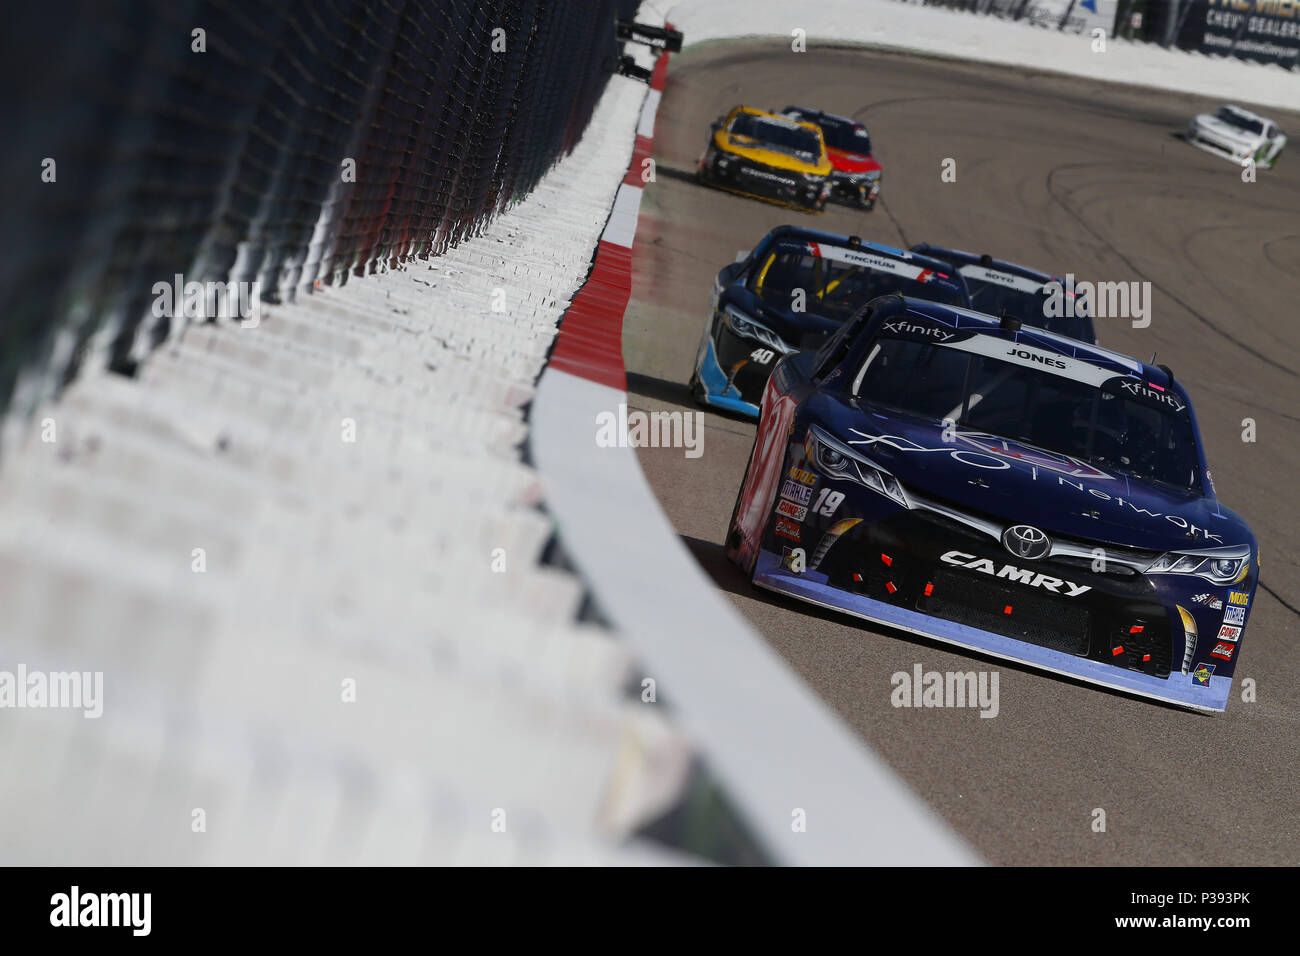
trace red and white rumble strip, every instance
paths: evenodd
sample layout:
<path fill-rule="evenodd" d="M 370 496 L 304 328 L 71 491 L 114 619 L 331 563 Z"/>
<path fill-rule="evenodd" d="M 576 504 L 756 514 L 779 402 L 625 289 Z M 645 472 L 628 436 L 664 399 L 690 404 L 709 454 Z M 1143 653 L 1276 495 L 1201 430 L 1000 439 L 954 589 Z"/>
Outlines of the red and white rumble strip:
<path fill-rule="evenodd" d="M 541 378 L 531 414 L 531 455 L 547 485 L 546 506 L 556 518 L 566 547 L 604 611 L 656 682 L 657 692 L 673 702 L 675 720 L 699 746 L 756 836 L 780 863 L 820 865 L 941 865 L 979 862 L 963 843 L 815 697 L 718 591 L 677 536 L 644 478 L 633 447 L 599 447 L 593 438 L 597 417 L 627 403 L 621 325 L 630 294 L 633 243 L 642 188 L 642 161 L 651 155 L 655 113 L 666 78 L 667 55 L 660 55 L 642 112 L 633 158 L 600 242 L 591 274 L 563 321 L 549 366 Z M 799 833 L 790 824 L 799 809 L 810 823 Z"/>

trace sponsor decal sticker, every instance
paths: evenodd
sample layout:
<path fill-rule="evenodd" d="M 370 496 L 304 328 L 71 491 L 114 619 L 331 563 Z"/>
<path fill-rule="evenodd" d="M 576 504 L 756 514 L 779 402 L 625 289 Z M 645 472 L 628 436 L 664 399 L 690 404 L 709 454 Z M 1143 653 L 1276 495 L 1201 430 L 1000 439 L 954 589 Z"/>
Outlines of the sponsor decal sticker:
<path fill-rule="evenodd" d="M 1214 672 L 1216 665 L 1212 664 L 1198 663 L 1191 673 L 1191 678 L 1193 686 L 1210 687 L 1211 678 Z"/>
<path fill-rule="evenodd" d="M 1230 643 L 1220 642 L 1215 647 L 1211 653 L 1211 656 L 1225 660 L 1231 660 L 1235 645 Z"/>
<path fill-rule="evenodd" d="M 864 251 L 847 249 L 839 246 L 821 245 L 814 254 L 830 260 L 857 266 L 863 266 L 877 271 L 884 272 L 923 282 L 927 281 L 936 274 L 914 263 Z"/>
<path fill-rule="evenodd" d="M 1246 609 L 1238 607 L 1230 607 L 1225 610 L 1222 623 L 1240 626 L 1244 624 Z"/>
<path fill-rule="evenodd" d="M 793 502 L 800 505 L 806 505 L 811 501 L 812 492 L 810 488 L 788 480 L 783 483 L 781 490 L 780 496 Z"/>
<path fill-rule="evenodd" d="M 968 278 L 979 280 L 1027 292 L 1041 292 L 1046 284 L 1042 281 L 971 264 L 959 268 L 959 272 Z"/>
<path fill-rule="evenodd" d="M 787 500 L 783 499 L 778 502 L 776 510 L 779 514 L 790 518 L 796 521 L 803 521 L 807 514 L 808 509 L 804 506 L 799 505 Z"/>
<path fill-rule="evenodd" d="M 1118 385 L 1131 395 L 1144 398 L 1165 404 L 1177 411 L 1182 412 L 1186 406 L 1172 393 L 1150 384 L 1144 385 L 1141 381 L 1121 380 Z"/>
<path fill-rule="evenodd" d="M 1014 347 L 1003 354 L 1007 356 L 1015 357 L 1027 363 L 1033 363 L 1057 369 L 1066 369 L 1070 367 L 1067 362 L 1048 354 L 1021 347 Z"/>
<path fill-rule="evenodd" d="M 783 518 L 779 518 L 776 523 L 775 529 L 775 533 L 779 535 L 795 541 L 800 541 L 800 527 L 796 524 Z"/>
<path fill-rule="evenodd" d="M 809 471 L 802 470 L 796 466 L 789 468 L 788 477 L 800 483 L 811 487 L 815 485 L 819 479 L 818 475 Z M 793 422 L 791 427 L 793 428 Z"/>
<path fill-rule="evenodd" d="M 1066 580 L 1010 565 L 1004 565 L 999 569 L 992 560 L 953 550 L 941 555 L 941 560 L 947 564 L 981 572 L 999 578 L 1003 578 L 1072 598 L 1080 596 L 1091 590 L 1090 586 L 1079 585 Z"/>
<path fill-rule="evenodd" d="M 1228 603 L 1232 605 L 1244 608 L 1249 606 L 1249 594 L 1245 592 L 1235 591 L 1230 591 L 1228 597 Z"/>
<path fill-rule="evenodd" d="M 1238 641 L 1241 633 L 1241 628 L 1226 624 L 1221 626 L 1215 639 L 1226 640 L 1234 642 Z"/>
<path fill-rule="evenodd" d="M 957 333 L 945 330 L 936 325 L 924 324 L 899 320 L 883 323 L 882 331 L 898 335 L 919 336 L 925 338 L 931 338 L 944 343 L 955 337 Z"/>
<path fill-rule="evenodd" d="M 1223 603 L 1221 599 L 1215 595 L 1208 593 L 1202 593 L 1196 595 L 1191 598 L 1192 603 L 1205 605 L 1214 610 L 1219 610 L 1223 608 Z"/>

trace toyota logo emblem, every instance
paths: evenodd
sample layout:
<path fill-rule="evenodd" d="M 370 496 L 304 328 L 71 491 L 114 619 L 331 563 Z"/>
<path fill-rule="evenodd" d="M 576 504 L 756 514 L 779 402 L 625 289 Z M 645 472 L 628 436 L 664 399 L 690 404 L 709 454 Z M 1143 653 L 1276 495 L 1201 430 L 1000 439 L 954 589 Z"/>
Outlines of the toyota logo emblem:
<path fill-rule="evenodd" d="M 1003 546 L 1014 555 L 1023 559 L 1035 560 L 1045 557 L 1051 548 L 1051 541 L 1043 531 L 1028 525 L 1016 525 L 1006 529 L 1002 537 Z"/>

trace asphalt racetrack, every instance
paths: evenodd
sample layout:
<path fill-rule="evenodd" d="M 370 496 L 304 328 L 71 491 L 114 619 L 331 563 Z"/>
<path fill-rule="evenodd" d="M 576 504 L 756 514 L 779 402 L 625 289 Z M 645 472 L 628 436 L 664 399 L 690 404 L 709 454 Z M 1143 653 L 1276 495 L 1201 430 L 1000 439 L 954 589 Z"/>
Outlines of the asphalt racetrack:
<path fill-rule="evenodd" d="M 673 59 L 656 126 L 656 179 L 645 192 L 633 260 L 634 286 L 623 337 L 632 408 L 695 410 L 686 386 L 705 320 L 714 274 L 778 223 L 796 222 L 902 247 L 928 240 L 1094 281 L 1150 281 L 1153 293 L 1149 328 L 1116 319 L 1098 321 L 1102 345 L 1170 365 L 1192 394 L 1219 497 L 1250 521 L 1261 543 L 1261 578 L 1226 714 L 1196 714 L 972 654 L 754 590 L 723 557 L 722 540 L 755 433 L 750 422 L 707 411 L 703 456 L 688 459 L 681 449 L 641 448 L 641 463 L 665 511 L 700 563 L 793 669 L 989 862 L 1004 864 L 1300 864 L 1300 627 L 1300 493 L 1300 114 L 1264 109 L 1293 139 L 1276 168 L 1244 184 L 1238 168 L 1177 138 L 1191 116 L 1221 104 L 1194 97 L 869 50 L 816 47 L 797 55 L 783 42 L 705 43 Z M 795 103 L 855 117 L 866 123 L 884 171 L 882 200 L 870 214 L 833 206 L 823 215 L 810 215 L 698 186 L 692 176 L 711 121 L 738 102 L 776 110 Z M 920 663 L 926 670 L 999 672 L 999 713 L 987 720 L 975 709 L 916 709 L 891 706 L 891 675 Z M 943 159 L 956 159 L 957 182 L 941 182 Z M 1256 442 L 1243 442 L 1243 419 L 1254 419 Z M 1241 700 L 1244 679 L 1255 681 L 1255 701 Z M 1105 811 L 1105 832 L 1094 831 L 1097 808 Z"/>

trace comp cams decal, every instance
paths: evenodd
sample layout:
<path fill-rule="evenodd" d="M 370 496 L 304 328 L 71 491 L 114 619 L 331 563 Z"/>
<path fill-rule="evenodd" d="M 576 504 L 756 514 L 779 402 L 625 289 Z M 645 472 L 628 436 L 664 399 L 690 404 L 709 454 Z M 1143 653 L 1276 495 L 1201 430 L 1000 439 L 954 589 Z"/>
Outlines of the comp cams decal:
<path fill-rule="evenodd" d="M 803 521 L 807 514 L 808 508 L 784 499 L 779 500 L 776 508 L 776 512 L 781 515 L 790 518 L 795 521 Z"/>

